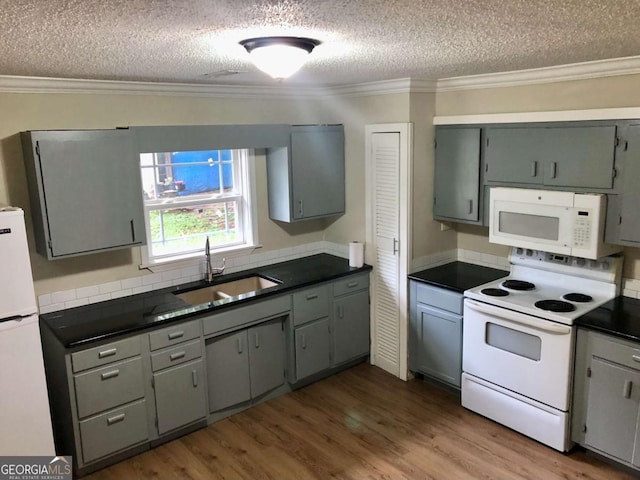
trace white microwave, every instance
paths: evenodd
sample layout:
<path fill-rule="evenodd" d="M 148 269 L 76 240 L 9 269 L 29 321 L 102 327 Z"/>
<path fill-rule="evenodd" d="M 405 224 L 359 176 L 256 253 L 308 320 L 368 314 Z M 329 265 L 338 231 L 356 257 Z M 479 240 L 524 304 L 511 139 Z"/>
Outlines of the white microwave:
<path fill-rule="evenodd" d="M 581 193 L 515 188 L 494 187 L 490 189 L 490 209 L 489 242 L 591 259 L 595 259 L 623 250 L 620 247 L 604 243 L 604 237 L 606 210 L 606 196 L 602 194 Z"/>

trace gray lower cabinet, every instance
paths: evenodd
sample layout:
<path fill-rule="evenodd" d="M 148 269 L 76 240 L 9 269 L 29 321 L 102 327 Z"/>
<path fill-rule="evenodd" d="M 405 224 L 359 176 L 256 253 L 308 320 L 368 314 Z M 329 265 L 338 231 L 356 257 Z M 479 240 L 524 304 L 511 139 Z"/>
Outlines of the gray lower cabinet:
<path fill-rule="evenodd" d="M 333 295 L 332 328 L 333 346 L 332 361 L 333 365 L 338 365 L 356 358 L 369 355 L 370 349 L 370 325 L 369 274 L 347 278 L 333 283 Z"/>
<path fill-rule="evenodd" d="M 640 344 L 580 328 L 578 332 L 572 426 L 572 439 L 584 446 L 635 468 L 640 468 L 640 363 Z"/>
<path fill-rule="evenodd" d="M 58 131 L 31 131 L 22 133 L 23 148 L 33 215 L 37 252 L 49 259 L 53 259 L 141 245 L 146 243 L 139 160 L 132 134 L 128 129 L 110 130 Z M 82 209 L 73 207 L 82 204 Z"/>
<path fill-rule="evenodd" d="M 436 127 L 435 154 L 434 200 L 433 209 L 434 219 L 470 223 L 477 223 L 480 219 L 480 155 L 481 127 Z"/>
<path fill-rule="evenodd" d="M 164 370 L 153 375 L 157 421 L 158 434 L 163 435 L 200 419 L 204 419 L 207 415 L 205 391 L 206 386 L 202 358 L 198 360 Z"/>
<path fill-rule="evenodd" d="M 288 223 L 305 220 L 343 214 L 345 210 L 345 176 L 344 131 L 343 125 L 305 125 L 291 127 L 290 143 L 287 147 L 267 149 L 267 174 L 269 215 L 271 219 Z"/>
<path fill-rule="evenodd" d="M 411 371 L 424 374 L 453 386 L 459 389 L 462 369 L 462 307 L 463 297 L 460 293 L 410 280 L 410 297 L 409 366 Z"/>
<path fill-rule="evenodd" d="M 330 345 L 329 317 L 325 317 L 304 325 L 295 329 L 295 360 L 296 378 L 299 380 L 330 368 L 331 364 Z"/>
<path fill-rule="evenodd" d="M 225 335 L 208 339 L 206 345 L 207 371 L 207 382 L 209 394 L 209 412 L 217 412 L 247 402 L 268 392 L 282 385 L 285 381 L 284 346 L 284 330 L 283 323 L 286 317 L 279 317 L 253 327 Z"/>

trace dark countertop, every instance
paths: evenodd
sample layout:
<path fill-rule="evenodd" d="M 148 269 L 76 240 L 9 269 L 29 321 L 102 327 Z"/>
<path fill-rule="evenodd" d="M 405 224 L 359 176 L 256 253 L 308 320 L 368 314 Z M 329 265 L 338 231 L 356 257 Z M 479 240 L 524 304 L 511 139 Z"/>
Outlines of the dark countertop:
<path fill-rule="evenodd" d="M 626 339 L 640 342 L 640 300 L 628 297 L 619 296 L 614 299 L 587 313 L 576 320 L 575 324 L 579 326 Z"/>
<path fill-rule="evenodd" d="M 458 261 L 435 267 L 411 274 L 407 278 L 462 293 L 466 290 L 498 279 L 509 275 L 508 271 L 491 268 Z"/>
<path fill-rule="evenodd" d="M 365 265 L 360 268 L 349 268 L 348 260 L 327 254 L 320 254 L 216 277 L 213 285 L 257 274 L 279 282 L 277 286 L 255 292 L 196 306 L 189 305 L 174 294 L 208 286 L 207 282 L 201 281 L 93 304 L 40 315 L 41 322 L 48 327 L 63 345 L 69 348 L 185 319 L 203 314 L 214 313 L 285 292 L 357 273 L 370 271 L 372 267 Z"/>

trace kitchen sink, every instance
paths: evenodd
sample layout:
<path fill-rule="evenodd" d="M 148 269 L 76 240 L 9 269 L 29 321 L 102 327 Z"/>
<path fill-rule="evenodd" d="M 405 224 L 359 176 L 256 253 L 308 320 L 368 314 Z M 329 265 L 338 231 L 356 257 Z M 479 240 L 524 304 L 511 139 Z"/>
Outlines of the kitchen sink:
<path fill-rule="evenodd" d="M 278 285 L 278 283 L 256 275 L 205 287 L 175 295 L 179 298 L 191 305 L 196 305 L 213 302 L 220 300 L 229 298 L 244 294 L 256 292 L 268 288 Z"/>

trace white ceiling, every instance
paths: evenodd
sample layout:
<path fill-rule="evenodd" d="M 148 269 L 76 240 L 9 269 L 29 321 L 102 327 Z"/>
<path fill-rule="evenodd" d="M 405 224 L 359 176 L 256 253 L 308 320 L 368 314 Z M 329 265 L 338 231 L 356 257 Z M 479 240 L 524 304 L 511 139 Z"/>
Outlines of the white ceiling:
<path fill-rule="evenodd" d="M 2 0 L 0 10 L 0 75 L 212 84 L 269 85 L 276 82 L 252 66 L 245 51 L 237 42 L 245 38 L 267 35 L 307 36 L 321 41 L 302 70 L 285 82 L 313 86 L 337 86 L 401 78 L 434 79 L 527 69 L 640 55 L 640 1 L 634 0 L 195 0 Z"/>

